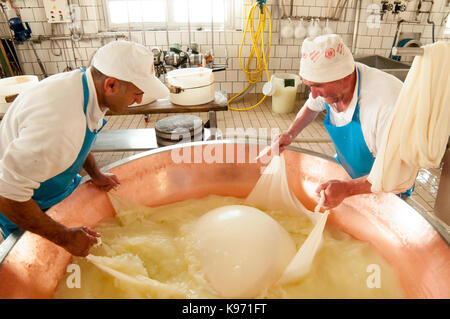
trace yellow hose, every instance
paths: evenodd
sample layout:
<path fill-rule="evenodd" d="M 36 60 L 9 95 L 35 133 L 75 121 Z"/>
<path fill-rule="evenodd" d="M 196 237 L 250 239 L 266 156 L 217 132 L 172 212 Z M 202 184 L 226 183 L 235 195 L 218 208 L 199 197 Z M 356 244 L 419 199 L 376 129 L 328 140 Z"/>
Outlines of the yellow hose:
<path fill-rule="evenodd" d="M 253 18 L 255 10 L 259 10 L 259 4 L 257 1 L 251 8 L 247 18 L 246 25 L 239 52 L 239 61 L 241 69 L 246 73 L 248 84 L 242 91 L 228 100 L 228 107 L 230 110 L 243 111 L 251 110 L 263 102 L 266 97 L 266 95 L 256 104 L 247 108 L 238 108 L 230 107 L 230 102 L 239 96 L 249 88 L 249 86 L 260 81 L 264 70 L 265 70 L 268 81 L 270 77 L 268 70 L 266 56 L 269 57 L 270 53 L 272 33 L 272 28 L 271 17 L 266 5 L 263 5 L 263 14 L 260 13 L 258 19 L 258 26 L 255 35 L 254 20 Z M 246 68 L 242 64 L 241 58 L 242 50 L 247 32 L 249 27 L 252 40 L 252 47 Z M 264 34 L 266 19 L 266 13 L 269 19 L 269 46 L 268 44 L 267 56 L 264 50 Z M 250 65 L 254 55 L 256 55 L 256 71 L 250 71 Z"/>

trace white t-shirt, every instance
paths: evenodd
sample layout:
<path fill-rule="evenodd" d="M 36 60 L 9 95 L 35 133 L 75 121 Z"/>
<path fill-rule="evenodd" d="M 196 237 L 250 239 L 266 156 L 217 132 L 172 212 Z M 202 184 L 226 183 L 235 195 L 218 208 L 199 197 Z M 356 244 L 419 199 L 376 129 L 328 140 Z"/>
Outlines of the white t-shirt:
<path fill-rule="evenodd" d="M 366 143 L 371 153 L 376 157 L 377 151 L 381 146 L 380 144 L 384 132 L 389 126 L 394 114 L 394 107 L 398 96 L 403 85 L 401 81 L 394 76 L 374 68 L 369 67 L 361 63 L 356 62 L 356 65 L 360 72 L 359 79 L 360 86 L 359 105 L 360 113 L 359 113 L 362 131 Z M 351 121 L 357 104 L 357 94 L 358 86 L 356 85 L 349 107 L 343 112 L 337 112 L 330 106 L 330 123 L 338 127 L 346 125 Z M 309 109 L 319 112 L 326 110 L 324 99 L 320 96 L 315 99 L 310 95 L 305 104 Z"/>
<path fill-rule="evenodd" d="M 28 200 L 32 197 L 34 189 L 39 188 L 40 184 L 64 171 L 74 163 L 81 149 L 84 139 L 87 119 L 88 126 L 91 131 L 99 129 L 106 110 L 102 111 L 99 106 L 90 68 L 86 72 L 89 91 L 89 100 L 86 117 L 83 110 L 84 104 L 82 77 L 82 72 L 78 70 L 58 74 L 48 77 L 17 97 L 8 110 L 0 124 L 0 195 L 10 199 L 23 202 Z"/>

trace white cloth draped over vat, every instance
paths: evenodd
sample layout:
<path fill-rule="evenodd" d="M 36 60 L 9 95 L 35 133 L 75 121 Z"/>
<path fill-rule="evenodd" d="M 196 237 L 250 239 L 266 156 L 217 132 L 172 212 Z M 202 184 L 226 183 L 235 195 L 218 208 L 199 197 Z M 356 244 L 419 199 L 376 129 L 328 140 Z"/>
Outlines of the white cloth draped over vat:
<path fill-rule="evenodd" d="M 383 142 L 368 178 L 372 185 L 371 192 L 402 192 L 410 188 L 414 183 L 420 168 L 435 168 L 439 166 L 445 151 L 450 132 L 450 43 L 441 41 L 424 47 L 424 55 L 415 57 L 395 106 L 396 110 L 390 128 L 384 133 Z"/>

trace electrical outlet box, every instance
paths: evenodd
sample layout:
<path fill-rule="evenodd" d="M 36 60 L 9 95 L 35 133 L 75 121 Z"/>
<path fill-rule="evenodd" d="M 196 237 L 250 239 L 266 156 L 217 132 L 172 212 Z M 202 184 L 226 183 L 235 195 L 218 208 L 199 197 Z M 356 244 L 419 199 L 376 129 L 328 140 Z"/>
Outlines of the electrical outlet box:
<path fill-rule="evenodd" d="M 71 22 L 69 7 L 67 1 L 68 0 L 43 0 L 44 5 L 44 9 L 49 23 L 66 23 Z"/>

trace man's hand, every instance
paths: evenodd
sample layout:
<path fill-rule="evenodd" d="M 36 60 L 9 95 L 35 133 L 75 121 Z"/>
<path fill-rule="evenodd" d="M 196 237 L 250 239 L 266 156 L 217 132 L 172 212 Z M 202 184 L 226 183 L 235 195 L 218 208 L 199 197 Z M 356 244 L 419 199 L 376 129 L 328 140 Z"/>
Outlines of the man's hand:
<path fill-rule="evenodd" d="M 96 185 L 100 190 L 104 191 L 108 191 L 120 185 L 120 182 L 118 178 L 114 174 L 108 173 L 101 173 L 101 172 L 92 177 L 91 175 L 91 179 L 94 185 Z"/>
<path fill-rule="evenodd" d="M 80 256 L 84 257 L 88 255 L 90 247 L 96 244 L 98 239 L 101 235 L 98 233 L 84 226 L 80 227 L 74 228 L 69 228 L 66 233 L 66 237 L 65 244 L 61 245 L 61 246 L 73 255 L 76 256 Z"/>
<path fill-rule="evenodd" d="M 285 147 L 291 144 L 294 139 L 294 137 L 291 133 L 287 132 L 283 132 L 285 133 L 278 134 L 273 140 L 272 145 L 272 151 L 271 149 L 272 154 L 280 154 L 284 151 Z"/>
<path fill-rule="evenodd" d="M 108 191 L 120 185 L 120 181 L 114 174 L 108 173 L 102 173 L 99 169 L 92 153 L 89 153 L 84 163 L 83 167 L 89 175 L 94 185 L 96 185 L 100 190 L 104 191 Z"/>
<path fill-rule="evenodd" d="M 343 181 L 344 180 L 331 180 L 327 182 L 320 185 L 316 190 L 319 195 L 322 189 L 325 193 L 325 200 L 323 206 L 326 209 L 331 209 L 339 205 L 345 198 L 356 195 L 363 194 L 367 194 L 371 193 L 371 183 L 367 179 L 367 175 L 360 177 L 355 179 Z"/>
<path fill-rule="evenodd" d="M 323 208 L 327 210 L 331 209 L 337 206 L 347 197 L 354 195 L 351 191 L 348 181 L 334 180 L 330 180 L 325 183 L 321 184 L 316 190 L 320 197 L 320 192 L 324 189 L 325 196 L 325 200 L 323 204 Z"/>
<path fill-rule="evenodd" d="M 97 243 L 97 238 L 101 236 L 96 232 L 91 230 L 86 227 L 68 228 L 54 220 L 42 211 L 33 199 L 23 202 L 16 201 L 0 196 L 0 210 L 10 221 L 14 223 L 22 229 L 32 232 L 47 239 L 52 242 L 64 248 L 73 255 L 80 256 L 86 256 L 89 252 L 89 248 L 93 245 Z"/>

